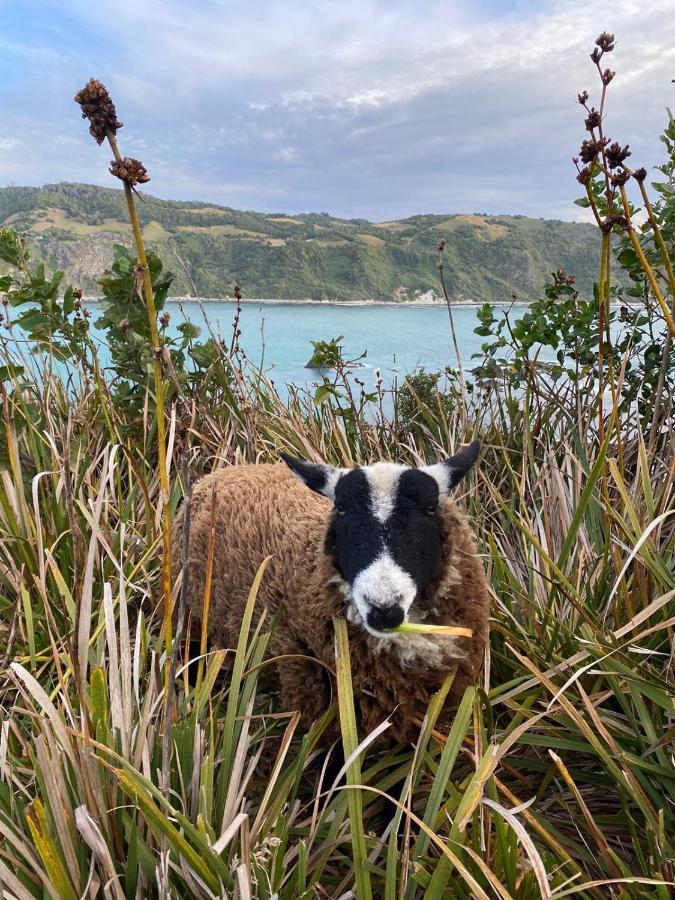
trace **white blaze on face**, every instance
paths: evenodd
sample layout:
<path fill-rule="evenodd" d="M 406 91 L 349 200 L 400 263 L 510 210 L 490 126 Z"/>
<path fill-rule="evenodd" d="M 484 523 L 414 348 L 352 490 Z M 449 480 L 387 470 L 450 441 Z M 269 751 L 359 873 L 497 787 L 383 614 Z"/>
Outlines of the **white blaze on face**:
<path fill-rule="evenodd" d="M 368 481 L 371 503 L 371 510 L 374 516 L 379 522 L 384 523 L 394 510 L 399 479 L 402 473 L 409 467 L 399 464 L 383 462 L 362 468 Z"/>
<path fill-rule="evenodd" d="M 417 588 L 411 576 L 394 561 L 383 541 L 381 554 L 355 577 L 352 586 L 352 597 L 367 630 L 380 637 L 382 633 L 369 628 L 367 621 L 368 612 L 374 608 L 382 608 L 400 606 L 406 619 L 409 610 L 417 594 Z M 370 496 L 371 511 L 377 522 L 384 524 L 394 511 L 399 478 L 407 470 L 407 466 L 391 463 L 378 463 L 363 469 L 368 481 Z"/>
<path fill-rule="evenodd" d="M 368 626 L 367 618 L 369 611 L 376 607 L 382 608 L 394 606 L 399 606 L 403 609 L 405 620 L 417 593 L 416 585 L 412 579 L 391 557 L 385 550 L 368 566 L 359 573 L 353 582 L 351 590 L 352 598 L 367 630 L 379 637 L 383 633 L 372 629 Z"/>

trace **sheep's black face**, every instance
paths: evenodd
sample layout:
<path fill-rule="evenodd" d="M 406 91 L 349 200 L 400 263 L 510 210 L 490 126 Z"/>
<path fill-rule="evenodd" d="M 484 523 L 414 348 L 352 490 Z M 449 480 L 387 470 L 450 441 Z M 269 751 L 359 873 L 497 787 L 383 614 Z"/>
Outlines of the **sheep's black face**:
<path fill-rule="evenodd" d="M 350 471 L 340 478 L 335 488 L 335 512 L 326 539 L 326 550 L 333 556 L 336 567 L 350 587 L 353 601 L 368 631 L 379 634 L 400 624 L 407 618 L 411 606 L 429 581 L 440 573 L 442 557 L 442 540 L 438 515 L 439 487 L 433 477 L 421 471 L 384 463 Z"/>
<path fill-rule="evenodd" d="M 335 508 L 326 536 L 326 551 L 333 557 L 336 568 L 350 588 L 351 597 L 366 630 L 378 637 L 407 620 L 411 608 L 427 584 L 441 573 L 443 550 L 439 505 L 451 489 L 471 467 L 478 455 L 479 445 L 475 443 L 447 462 L 418 469 L 384 462 L 350 470 L 336 469 L 283 457 L 292 470 L 311 488 L 333 500 Z"/>

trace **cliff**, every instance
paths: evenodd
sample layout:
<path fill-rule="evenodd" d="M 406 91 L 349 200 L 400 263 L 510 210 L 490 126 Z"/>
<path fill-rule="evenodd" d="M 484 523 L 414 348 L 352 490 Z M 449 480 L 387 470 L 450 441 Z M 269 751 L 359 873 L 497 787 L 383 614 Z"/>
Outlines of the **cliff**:
<path fill-rule="evenodd" d="M 592 225 L 513 216 L 461 215 L 420 215 L 398 221 L 373 223 L 363 220 L 341 220 L 326 214 L 260 214 L 205 203 L 165 201 L 144 194 L 138 206 L 145 239 L 176 275 L 173 294 L 218 297 L 230 294 L 234 283 L 239 282 L 245 297 L 290 299 L 406 301 L 431 291 L 440 293 L 436 246 L 445 239 L 444 272 L 449 293 L 454 301 L 505 302 L 514 291 L 522 301 L 538 297 L 549 273 L 559 267 L 576 276 L 580 289 L 589 292 L 596 274 L 599 236 Z M 96 277 L 111 263 L 113 242 L 131 243 L 122 191 L 81 184 L 62 183 L 41 187 L 0 187 L 0 223 L 27 234 L 36 258 L 44 260 L 51 268 L 63 268 L 69 281 L 96 295 Z"/>

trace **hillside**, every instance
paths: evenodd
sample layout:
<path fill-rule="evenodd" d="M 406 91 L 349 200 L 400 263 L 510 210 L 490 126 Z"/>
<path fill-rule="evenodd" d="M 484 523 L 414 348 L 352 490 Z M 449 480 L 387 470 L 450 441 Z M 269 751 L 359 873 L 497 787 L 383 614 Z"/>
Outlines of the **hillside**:
<path fill-rule="evenodd" d="M 340 220 L 325 214 L 282 215 L 247 212 L 205 203 L 165 201 L 145 195 L 138 207 L 145 238 L 176 276 L 173 294 L 218 297 L 229 294 L 235 281 L 240 283 L 245 297 L 329 300 L 411 300 L 421 293 L 439 290 L 436 247 L 441 238 L 446 240 L 445 275 L 452 300 L 505 301 L 515 292 L 524 301 L 538 296 L 549 272 L 561 267 L 575 275 L 582 290 L 589 291 L 595 276 L 599 237 L 592 225 L 513 216 L 457 215 L 419 215 L 404 220 L 374 224 L 364 220 Z M 81 184 L 62 183 L 41 187 L 0 187 L 0 223 L 28 235 L 35 256 L 53 268 L 64 268 L 68 280 L 95 295 L 97 276 L 111 263 L 113 243 L 131 241 L 122 191 Z"/>

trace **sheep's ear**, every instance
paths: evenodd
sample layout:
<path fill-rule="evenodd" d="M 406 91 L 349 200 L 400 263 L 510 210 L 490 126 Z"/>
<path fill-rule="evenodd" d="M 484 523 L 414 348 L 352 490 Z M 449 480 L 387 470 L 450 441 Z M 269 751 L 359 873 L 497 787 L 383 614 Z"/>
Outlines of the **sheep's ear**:
<path fill-rule="evenodd" d="M 291 470 L 307 487 L 331 500 L 335 500 L 335 488 L 343 470 L 325 465 L 307 462 L 298 459 L 285 453 L 280 453 L 281 457 Z"/>
<path fill-rule="evenodd" d="M 480 445 L 479 441 L 474 441 L 451 458 L 436 464 L 424 467 L 420 470 L 432 476 L 438 482 L 441 499 L 445 499 L 451 491 L 469 471 L 475 463 L 479 455 Z"/>

